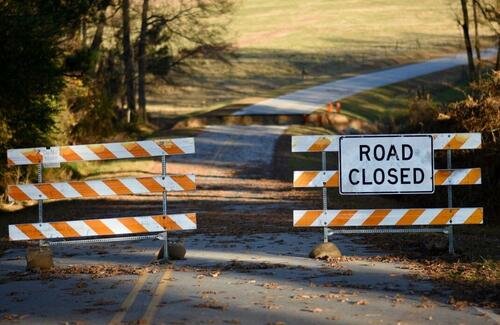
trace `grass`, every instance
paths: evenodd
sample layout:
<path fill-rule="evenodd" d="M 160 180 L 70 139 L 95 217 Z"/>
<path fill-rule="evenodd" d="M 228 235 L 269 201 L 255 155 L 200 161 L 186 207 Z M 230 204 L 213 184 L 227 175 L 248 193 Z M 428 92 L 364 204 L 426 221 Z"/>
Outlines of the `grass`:
<path fill-rule="evenodd" d="M 295 90 L 335 79 L 347 77 L 355 73 L 365 72 L 409 62 L 419 61 L 456 52 L 462 50 L 462 34 L 454 18 L 458 8 L 447 0 L 425 0 L 421 1 L 391 0 L 370 1 L 366 0 L 337 1 L 325 0 L 284 1 L 276 0 L 239 0 L 231 23 L 228 27 L 227 39 L 236 45 L 236 56 L 228 66 L 209 60 L 196 60 L 192 76 L 172 75 L 175 87 L 158 80 L 150 80 L 149 93 L 150 103 L 149 108 L 154 114 L 174 118 L 185 114 L 194 115 L 221 107 L 248 97 L 269 98 Z"/>

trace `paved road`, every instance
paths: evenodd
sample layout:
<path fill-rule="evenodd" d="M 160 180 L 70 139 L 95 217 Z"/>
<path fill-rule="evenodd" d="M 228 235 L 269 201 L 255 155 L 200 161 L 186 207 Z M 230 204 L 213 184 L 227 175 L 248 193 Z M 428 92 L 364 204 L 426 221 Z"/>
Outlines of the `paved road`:
<path fill-rule="evenodd" d="M 400 67 L 387 69 L 354 77 L 323 84 L 264 101 L 244 108 L 232 115 L 268 115 L 285 114 L 289 115 L 298 114 L 308 114 L 325 105 L 326 103 L 339 100 L 367 90 L 380 87 L 425 75 L 441 71 L 466 64 L 467 60 L 465 53 L 453 56 L 427 61 L 420 63 L 405 65 Z M 483 56 L 484 58 L 496 56 L 496 49 L 484 50 Z"/>
<path fill-rule="evenodd" d="M 194 155 L 174 156 L 168 159 L 169 162 L 187 162 L 191 164 L 200 164 L 208 166 L 228 167 L 233 169 L 238 167 L 249 168 L 256 166 L 267 165 L 272 161 L 274 153 L 274 145 L 279 136 L 287 129 L 287 126 L 258 125 L 248 126 L 233 126 L 215 125 L 206 127 L 203 133 L 196 138 L 196 152 Z"/>
<path fill-rule="evenodd" d="M 307 258 L 308 249 L 321 240 L 321 233 L 272 233 L 243 236 L 215 236 L 196 234 L 184 239 L 189 250 L 186 260 L 158 267 L 141 275 L 119 275 L 94 279 L 88 275 L 74 275 L 61 279 L 49 277 L 41 280 L 22 273 L 24 268 L 23 261 L 17 257 L 22 251 L 12 251 L 0 259 L 2 279 L 0 301 L 5 320 L 14 319 L 21 324 L 281 324 L 327 324 L 334 320 L 342 324 L 420 324 L 424 323 L 443 324 L 496 324 L 493 319 L 473 307 L 456 310 L 442 300 L 430 298 L 433 288 L 430 283 L 412 280 L 404 266 L 393 263 L 382 263 L 363 260 L 340 263 L 333 266 Z M 91 247 L 66 247 L 56 249 L 58 265 L 112 263 L 116 265 L 125 264 L 139 266 L 147 264 L 160 242 L 148 241 L 130 244 L 98 245 Z M 362 256 L 381 255 L 340 236 L 334 240 L 345 254 Z M 15 277 L 17 281 L 6 281 Z"/>

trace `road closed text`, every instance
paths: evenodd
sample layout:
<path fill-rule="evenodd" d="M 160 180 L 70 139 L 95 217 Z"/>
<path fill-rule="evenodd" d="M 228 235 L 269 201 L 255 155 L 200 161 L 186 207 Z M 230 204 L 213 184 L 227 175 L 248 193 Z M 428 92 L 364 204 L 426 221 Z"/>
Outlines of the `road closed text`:
<path fill-rule="evenodd" d="M 391 194 L 398 193 L 430 193 L 434 192 L 433 175 L 433 160 L 432 137 L 424 135 L 420 136 L 351 136 L 341 137 L 339 145 L 340 159 L 340 194 L 360 194 L 367 193 Z"/>

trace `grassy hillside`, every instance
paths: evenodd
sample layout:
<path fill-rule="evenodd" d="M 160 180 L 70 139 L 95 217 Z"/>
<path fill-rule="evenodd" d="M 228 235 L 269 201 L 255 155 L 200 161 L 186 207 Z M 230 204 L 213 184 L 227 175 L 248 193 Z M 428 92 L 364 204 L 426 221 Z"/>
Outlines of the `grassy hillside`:
<path fill-rule="evenodd" d="M 236 10 L 231 23 L 228 27 L 228 38 L 236 47 L 236 56 L 230 66 L 207 60 L 198 61 L 192 77 L 172 76 L 177 86 L 168 86 L 162 81 L 150 80 L 150 111 L 173 115 L 183 114 L 216 108 L 242 98 L 253 97 L 257 100 L 263 97 L 272 97 L 300 87 L 347 76 L 351 74 L 444 55 L 462 50 L 461 32 L 455 20 L 457 1 L 437 0 L 410 1 L 404 0 L 355 0 L 347 1 L 313 0 L 237 0 Z"/>

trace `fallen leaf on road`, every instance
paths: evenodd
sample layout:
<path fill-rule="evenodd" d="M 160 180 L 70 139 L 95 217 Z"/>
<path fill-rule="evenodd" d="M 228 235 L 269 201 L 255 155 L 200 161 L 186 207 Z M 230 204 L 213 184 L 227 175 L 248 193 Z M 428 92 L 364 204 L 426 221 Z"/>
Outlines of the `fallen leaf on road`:
<path fill-rule="evenodd" d="M 2 320 L 9 321 L 17 321 L 25 319 L 26 318 L 30 316 L 26 314 L 22 315 L 17 314 L 13 314 L 7 313 L 9 314 L 5 314 L 2 316 Z"/>
<path fill-rule="evenodd" d="M 426 297 L 421 297 L 420 304 L 416 307 L 426 309 L 433 308 L 434 306 L 434 304 Z"/>
<path fill-rule="evenodd" d="M 468 305 L 468 302 L 466 301 L 457 300 L 453 297 L 451 297 L 449 301 L 449 304 L 451 304 L 455 310 L 461 310 L 465 309 Z"/>
<path fill-rule="evenodd" d="M 404 301 L 404 298 L 402 297 L 398 294 L 396 294 L 396 295 L 392 301 L 394 305 L 395 304 L 400 303 Z"/>
<path fill-rule="evenodd" d="M 264 283 L 262 286 L 267 289 L 278 289 L 279 287 L 280 286 L 276 283 Z"/>
<path fill-rule="evenodd" d="M 211 272 L 208 274 L 212 277 L 216 278 L 222 273 L 219 271 L 212 271 L 214 272 Z"/>
<path fill-rule="evenodd" d="M 303 311 L 314 313 L 319 313 L 323 312 L 323 309 L 319 308 L 314 308 L 310 309 L 300 309 Z"/>
<path fill-rule="evenodd" d="M 154 265 L 141 267 L 141 266 L 107 264 L 85 265 L 70 265 L 62 267 L 55 267 L 49 270 L 38 273 L 34 272 L 11 272 L 7 274 L 13 281 L 30 280 L 66 279 L 70 275 L 74 275 L 85 274 L 90 275 L 92 279 L 109 277 L 121 275 L 141 275 L 143 272 L 156 273 L 159 267 Z"/>
<path fill-rule="evenodd" d="M 223 304 L 220 303 L 214 300 L 211 300 L 209 301 L 195 305 L 194 306 L 194 307 L 199 308 L 205 308 L 217 310 L 223 310 L 227 309 L 227 305 Z"/>
<path fill-rule="evenodd" d="M 309 299 L 313 298 L 313 296 L 307 295 L 295 295 L 290 297 L 293 299 L 298 300 L 302 300 Z"/>

